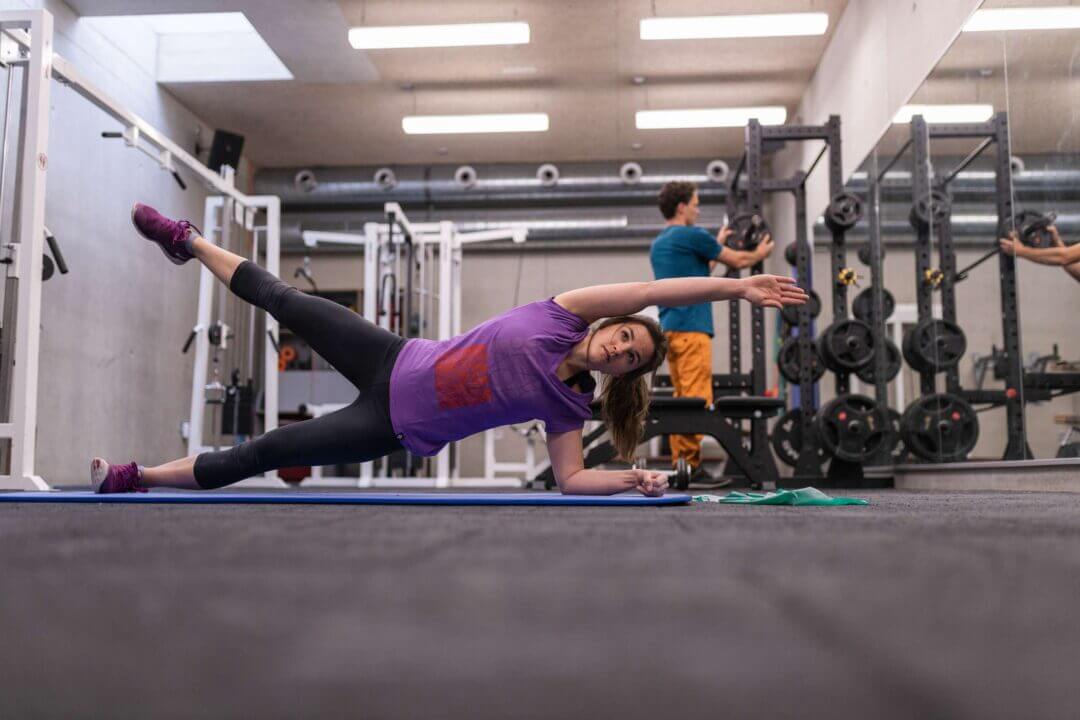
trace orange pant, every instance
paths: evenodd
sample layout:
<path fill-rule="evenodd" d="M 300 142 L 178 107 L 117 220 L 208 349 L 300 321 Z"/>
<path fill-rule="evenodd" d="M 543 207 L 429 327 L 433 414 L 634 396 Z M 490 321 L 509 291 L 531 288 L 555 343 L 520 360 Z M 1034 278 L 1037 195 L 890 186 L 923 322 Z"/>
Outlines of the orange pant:
<path fill-rule="evenodd" d="M 675 397 L 703 397 L 710 406 L 713 402 L 712 385 L 712 360 L 710 336 L 702 332 L 685 332 L 673 331 L 665 333 L 670 347 L 667 357 Z M 679 458 L 684 458 L 691 467 L 696 469 L 701 464 L 701 445 L 702 435 L 670 435 L 669 440 L 672 453 L 672 462 L 674 467 Z"/>

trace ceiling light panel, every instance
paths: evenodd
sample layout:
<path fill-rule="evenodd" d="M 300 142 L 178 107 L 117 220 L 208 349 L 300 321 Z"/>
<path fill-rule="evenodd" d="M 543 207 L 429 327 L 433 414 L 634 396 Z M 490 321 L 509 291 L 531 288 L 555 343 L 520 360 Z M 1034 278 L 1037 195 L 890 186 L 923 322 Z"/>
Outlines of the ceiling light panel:
<path fill-rule="evenodd" d="M 1046 7 L 983 9 L 975 12 L 964 28 L 964 32 L 1030 30 L 1055 30 L 1080 28 L 1080 6 L 1070 6 L 1066 7 Z"/>
<path fill-rule="evenodd" d="M 773 14 L 664 18 L 649 18 L 640 20 L 640 37 L 644 40 L 717 39 L 823 35 L 828 27 L 828 13 L 777 13 Z"/>
<path fill-rule="evenodd" d="M 500 23 L 367 27 L 354 27 L 349 30 L 348 39 L 354 49 L 390 49 L 528 44 L 530 40 L 530 28 L 528 23 L 518 22 Z"/>
<path fill-rule="evenodd" d="M 899 124 L 909 124 L 913 116 L 921 114 L 928 123 L 939 124 L 975 123 L 988 121 L 992 116 L 994 111 L 992 105 L 984 104 L 917 105 L 904 105 L 894 118 L 893 122 Z"/>
<path fill-rule="evenodd" d="M 545 113 L 518 114 L 448 115 L 442 116 L 407 116 L 402 119 L 402 129 L 407 134 L 469 134 L 490 133 L 543 132 L 549 130 L 549 116 Z"/>
<path fill-rule="evenodd" d="M 636 128 L 641 129 L 678 129 L 697 128 L 742 127 L 751 119 L 757 119 L 764 125 L 782 125 L 786 120 L 786 108 L 779 106 L 762 106 L 764 107 L 719 108 L 637 111 L 636 116 Z"/>

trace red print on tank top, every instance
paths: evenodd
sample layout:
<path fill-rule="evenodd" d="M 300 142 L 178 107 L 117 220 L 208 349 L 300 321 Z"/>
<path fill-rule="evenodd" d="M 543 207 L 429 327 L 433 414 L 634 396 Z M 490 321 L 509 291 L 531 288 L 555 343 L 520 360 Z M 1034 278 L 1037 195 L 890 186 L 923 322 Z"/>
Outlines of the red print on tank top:
<path fill-rule="evenodd" d="M 435 389 L 440 408 L 444 410 L 468 407 L 490 402 L 492 398 L 488 366 L 486 345 L 481 344 L 464 347 L 448 352 L 438 359 L 435 365 Z"/>

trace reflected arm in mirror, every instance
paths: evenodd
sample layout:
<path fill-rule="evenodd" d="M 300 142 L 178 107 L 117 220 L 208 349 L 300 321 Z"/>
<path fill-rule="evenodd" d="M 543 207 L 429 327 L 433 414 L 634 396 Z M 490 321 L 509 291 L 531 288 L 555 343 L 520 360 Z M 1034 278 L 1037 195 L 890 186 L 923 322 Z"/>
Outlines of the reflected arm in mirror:
<path fill-rule="evenodd" d="M 1051 226 L 1054 246 L 1046 248 L 1031 248 L 1020 242 L 1015 232 L 1010 233 L 1008 237 L 999 239 L 1001 250 L 1007 254 L 1026 259 L 1041 264 L 1067 267 L 1080 262 L 1080 243 L 1067 246 L 1061 240 L 1056 229 Z"/>

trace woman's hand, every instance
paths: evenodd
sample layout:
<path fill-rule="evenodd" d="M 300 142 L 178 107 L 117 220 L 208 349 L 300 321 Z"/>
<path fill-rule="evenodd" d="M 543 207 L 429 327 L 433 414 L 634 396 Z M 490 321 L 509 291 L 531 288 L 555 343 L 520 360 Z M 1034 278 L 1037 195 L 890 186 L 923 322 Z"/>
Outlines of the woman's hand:
<path fill-rule="evenodd" d="M 781 308 L 787 305 L 801 305 L 808 301 L 808 294 L 797 285 L 793 278 L 773 275 L 759 274 L 740 279 L 741 289 L 741 297 L 756 306 Z"/>
<path fill-rule="evenodd" d="M 663 473 L 639 469 L 632 470 L 635 476 L 635 488 L 645 495 L 651 497 L 658 497 L 663 496 L 665 491 L 668 486 L 668 477 Z"/>
<path fill-rule="evenodd" d="M 1060 247 L 1065 247 L 1064 243 L 1060 236 L 1059 232 L 1055 225 L 1049 225 L 1047 230 L 1050 235 L 1053 246 Z"/>
<path fill-rule="evenodd" d="M 1018 249 L 1023 247 L 1019 240 L 1019 234 L 1014 230 L 1009 232 L 1008 237 L 999 239 L 1000 248 L 1002 252 L 1010 256 L 1017 256 L 1022 254 L 1022 249 L 1018 254 Z"/>

